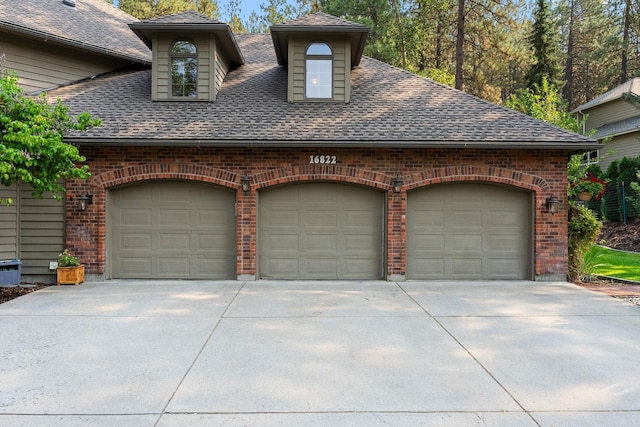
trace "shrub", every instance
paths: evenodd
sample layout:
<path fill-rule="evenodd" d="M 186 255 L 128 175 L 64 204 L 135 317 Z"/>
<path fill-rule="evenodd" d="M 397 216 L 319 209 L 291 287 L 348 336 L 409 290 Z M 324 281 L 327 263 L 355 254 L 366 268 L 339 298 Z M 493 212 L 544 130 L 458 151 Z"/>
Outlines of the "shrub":
<path fill-rule="evenodd" d="M 590 248 L 596 241 L 601 229 L 602 224 L 597 218 L 593 211 L 583 206 L 571 206 L 569 212 L 568 234 L 569 238 L 568 256 L 569 268 L 569 280 L 576 281 L 580 279 L 581 270 L 584 265 L 584 258 Z"/>

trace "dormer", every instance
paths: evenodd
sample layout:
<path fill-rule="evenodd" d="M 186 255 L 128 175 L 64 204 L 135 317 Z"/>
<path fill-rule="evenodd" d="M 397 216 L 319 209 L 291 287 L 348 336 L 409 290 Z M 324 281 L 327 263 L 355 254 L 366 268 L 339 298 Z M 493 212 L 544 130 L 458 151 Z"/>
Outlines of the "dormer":
<path fill-rule="evenodd" d="M 152 101 L 214 101 L 228 71 L 244 64 L 244 59 L 230 27 L 226 24 L 192 11 L 137 22 L 129 25 L 134 32 L 152 51 Z"/>
<path fill-rule="evenodd" d="M 271 26 L 270 30 L 278 63 L 288 71 L 288 102 L 349 102 L 351 93 L 350 73 L 353 68 L 359 65 L 369 31 L 367 26 L 342 19 L 321 12 L 302 17 L 286 23 Z"/>

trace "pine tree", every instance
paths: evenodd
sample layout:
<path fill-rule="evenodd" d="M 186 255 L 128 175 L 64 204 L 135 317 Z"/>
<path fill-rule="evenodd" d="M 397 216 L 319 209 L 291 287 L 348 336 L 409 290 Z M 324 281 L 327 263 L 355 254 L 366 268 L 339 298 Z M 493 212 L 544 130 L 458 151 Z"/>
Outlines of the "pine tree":
<path fill-rule="evenodd" d="M 528 38 L 528 40 L 534 52 L 535 62 L 525 77 L 525 81 L 526 87 L 533 90 L 542 87 L 542 83 L 545 78 L 549 84 L 556 86 L 560 85 L 558 78 L 559 74 L 558 57 L 559 46 L 551 17 L 550 6 L 547 0 L 537 0 L 537 5 L 534 15 L 533 29 Z"/>

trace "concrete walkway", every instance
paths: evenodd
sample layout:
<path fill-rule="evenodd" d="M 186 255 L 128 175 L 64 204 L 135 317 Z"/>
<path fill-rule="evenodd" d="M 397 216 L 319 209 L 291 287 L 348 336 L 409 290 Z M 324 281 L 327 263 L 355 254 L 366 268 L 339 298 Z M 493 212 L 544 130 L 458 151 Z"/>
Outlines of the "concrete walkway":
<path fill-rule="evenodd" d="M 0 426 L 410 426 L 640 426 L 640 306 L 566 283 L 512 282 L 389 283 L 385 282 L 301 282 L 109 281 L 46 289 L 0 305 Z"/>

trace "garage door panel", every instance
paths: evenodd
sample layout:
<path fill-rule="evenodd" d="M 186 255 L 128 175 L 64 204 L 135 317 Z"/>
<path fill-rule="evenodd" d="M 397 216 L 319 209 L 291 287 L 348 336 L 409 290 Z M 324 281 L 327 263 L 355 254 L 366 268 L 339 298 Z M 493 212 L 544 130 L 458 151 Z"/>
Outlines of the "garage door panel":
<path fill-rule="evenodd" d="M 337 259 L 315 258 L 307 258 L 305 261 L 307 275 L 312 275 L 317 278 L 332 278 L 336 276 L 337 270 Z"/>
<path fill-rule="evenodd" d="M 299 213 L 294 211 L 274 210 L 266 213 L 266 222 L 268 225 L 275 226 L 281 225 L 286 226 L 299 224 Z M 292 207 L 297 208 L 297 204 Z"/>
<path fill-rule="evenodd" d="M 224 271 L 229 267 L 227 266 L 235 264 L 235 259 L 231 257 L 225 258 L 219 258 L 197 257 L 195 261 L 196 265 L 196 270 L 199 275 L 208 276 L 216 276 L 220 274 L 220 271 Z"/>
<path fill-rule="evenodd" d="M 265 243 L 265 247 L 271 250 L 276 250 L 280 249 L 287 250 L 295 250 L 299 249 L 299 235 L 297 234 L 293 235 L 279 234 L 268 236 L 268 239 Z"/>
<path fill-rule="evenodd" d="M 159 232 L 158 235 L 157 249 L 166 252 L 173 252 L 177 250 L 189 251 L 191 247 L 191 237 L 190 233 L 183 234 L 173 233 L 167 233 Z"/>
<path fill-rule="evenodd" d="M 382 276 L 382 222 L 384 194 L 354 186 L 329 183 L 307 183 L 261 191 L 259 198 L 258 229 L 259 272 L 260 278 L 335 279 L 345 278 L 378 279 Z M 344 260 L 356 256 L 368 261 L 357 260 L 358 266 L 348 266 Z M 299 218 L 301 221 L 283 220 L 281 218 Z"/>
<path fill-rule="evenodd" d="M 300 276 L 299 260 L 297 257 L 283 258 L 270 257 L 268 258 L 261 258 L 261 265 L 266 277 L 277 277 L 285 279 L 299 278 Z"/>
<path fill-rule="evenodd" d="M 120 211 L 120 224 L 123 226 L 153 225 L 152 214 L 152 209 L 127 209 L 125 208 Z"/>
<path fill-rule="evenodd" d="M 345 243 L 344 245 L 347 251 L 354 252 L 359 252 L 362 254 L 372 254 L 381 253 L 379 241 L 378 243 L 376 237 L 368 234 L 359 235 L 355 234 L 345 235 Z"/>
<path fill-rule="evenodd" d="M 414 245 L 417 250 L 444 250 L 445 246 L 445 241 L 444 237 L 440 234 L 436 235 L 430 234 L 414 234 Z"/>
<path fill-rule="evenodd" d="M 345 278 L 350 279 L 357 279 L 367 274 L 373 269 L 377 268 L 377 263 L 370 258 L 366 259 L 354 258 L 350 258 L 348 257 L 341 260 L 341 262 L 343 265 L 342 269 L 344 270 Z"/>
<path fill-rule="evenodd" d="M 201 252 L 228 253 L 225 249 L 220 247 L 220 240 L 228 239 L 228 236 L 222 233 L 218 234 L 206 233 L 208 234 L 198 233 L 193 233 L 191 237 L 195 243 L 194 247 L 197 251 Z"/>
<path fill-rule="evenodd" d="M 529 193 L 500 186 L 476 183 L 441 185 L 414 191 L 408 194 L 407 223 L 407 278 L 412 279 L 530 279 L 532 256 L 530 211 L 531 203 Z"/>
<path fill-rule="evenodd" d="M 323 251 L 330 250 L 337 251 L 337 236 L 333 235 L 306 235 L 306 247 L 310 251 Z"/>
<path fill-rule="evenodd" d="M 160 277 L 176 277 L 182 277 L 187 276 L 191 273 L 190 266 L 190 261 L 189 257 L 178 257 L 174 255 L 170 257 L 158 257 L 153 261 L 156 265 L 156 270 Z"/>
<path fill-rule="evenodd" d="M 307 211 L 305 225 L 312 227 L 337 226 L 337 213 L 333 210 L 327 210 L 324 206 L 316 211 Z M 307 209 L 313 209 L 313 206 L 307 206 Z"/>
<path fill-rule="evenodd" d="M 137 203 L 141 201 L 143 202 L 145 201 L 149 202 L 153 200 L 153 196 L 152 189 L 147 186 L 141 185 L 127 188 L 127 191 L 119 195 L 120 200 L 124 202 L 132 202 Z"/>
<path fill-rule="evenodd" d="M 452 258 L 451 261 L 451 266 L 452 270 L 453 278 L 476 278 L 482 276 L 482 267 L 483 265 L 482 258 L 472 258 L 468 256 L 462 256 L 464 257 Z"/>
<path fill-rule="evenodd" d="M 226 279 L 235 277 L 236 262 L 235 192 L 196 182 L 154 181 L 117 189 L 110 192 L 108 201 L 109 253 L 110 277 L 119 278 L 135 278 Z"/>
<path fill-rule="evenodd" d="M 187 228 L 191 226 L 191 214 L 190 210 L 186 209 L 173 209 L 171 210 L 162 210 L 158 212 L 158 218 L 156 224 L 161 227 L 166 226 L 183 226 Z"/>
<path fill-rule="evenodd" d="M 493 235 L 488 237 L 490 242 L 488 247 L 495 248 L 500 248 L 505 256 L 509 255 L 512 251 L 516 251 L 520 249 L 519 235 L 508 234 L 506 235 Z M 495 251 L 500 251 L 496 249 Z"/>
<path fill-rule="evenodd" d="M 228 225 L 227 211 L 223 209 L 203 209 L 194 213 L 194 221 L 193 225 L 196 226 L 206 228 L 212 226 L 224 226 Z"/>
<path fill-rule="evenodd" d="M 482 243 L 482 235 L 476 234 L 477 235 L 467 234 L 454 234 L 451 239 L 451 245 L 450 249 L 453 251 L 462 251 L 460 250 L 481 252 L 483 250 Z"/>
<path fill-rule="evenodd" d="M 163 191 L 158 191 L 152 192 L 152 198 L 158 202 L 163 204 L 176 205 L 180 206 L 185 202 L 190 202 L 194 198 L 201 198 L 205 193 L 198 191 L 199 189 L 195 188 L 189 191 L 186 191 L 178 186 L 167 186 L 161 190 Z"/>
<path fill-rule="evenodd" d="M 473 230 L 477 227 L 482 225 L 482 216 L 476 211 L 467 211 L 465 212 L 451 212 L 451 215 L 448 215 L 446 224 L 450 226 L 461 227 L 470 226 Z"/>
<path fill-rule="evenodd" d="M 121 278 L 128 278 L 137 277 L 137 275 L 150 275 L 152 272 L 152 259 L 147 257 L 143 257 L 139 258 L 129 256 L 125 258 L 118 258 L 115 260 L 116 266 L 119 270 L 126 273 Z"/>
<path fill-rule="evenodd" d="M 375 211 L 375 207 L 365 211 L 361 210 L 344 210 L 344 221 L 345 225 L 367 228 L 378 223 L 379 212 Z"/>
<path fill-rule="evenodd" d="M 426 259 L 422 262 L 416 265 L 415 271 L 421 276 L 419 277 L 434 279 L 441 278 L 445 273 L 445 258 L 438 258 L 434 253 L 434 255 Z"/>
<path fill-rule="evenodd" d="M 119 246 L 124 249 L 129 250 L 151 250 L 152 246 L 152 237 L 150 233 L 137 233 L 133 234 L 129 233 L 120 233 L 120 242 Z"/>
<path fill-rule="evenodd" d="M 489 277 L 494 278 L 501 278 L 507 275 L 514 275 L 518 274 L 519 262 L 512 260 L 505 259 L 501 258 L 496 258 L 494 259 L 490 259 L 488 264 L 489 268 L 488 273 Z"/>
<path fill-rule="evenodd" d="M 510 210 L 512 211 L 499 210 L 501 211 L 491 210 L 487 216 L 485 221 L 487 226 L 490 227 L 503 228 L 507 226 L 511 226 L 515 228 L 519 228 L 521 223 L 520 218 L 522 218 L 523 213 L 519 211 Z"/>

